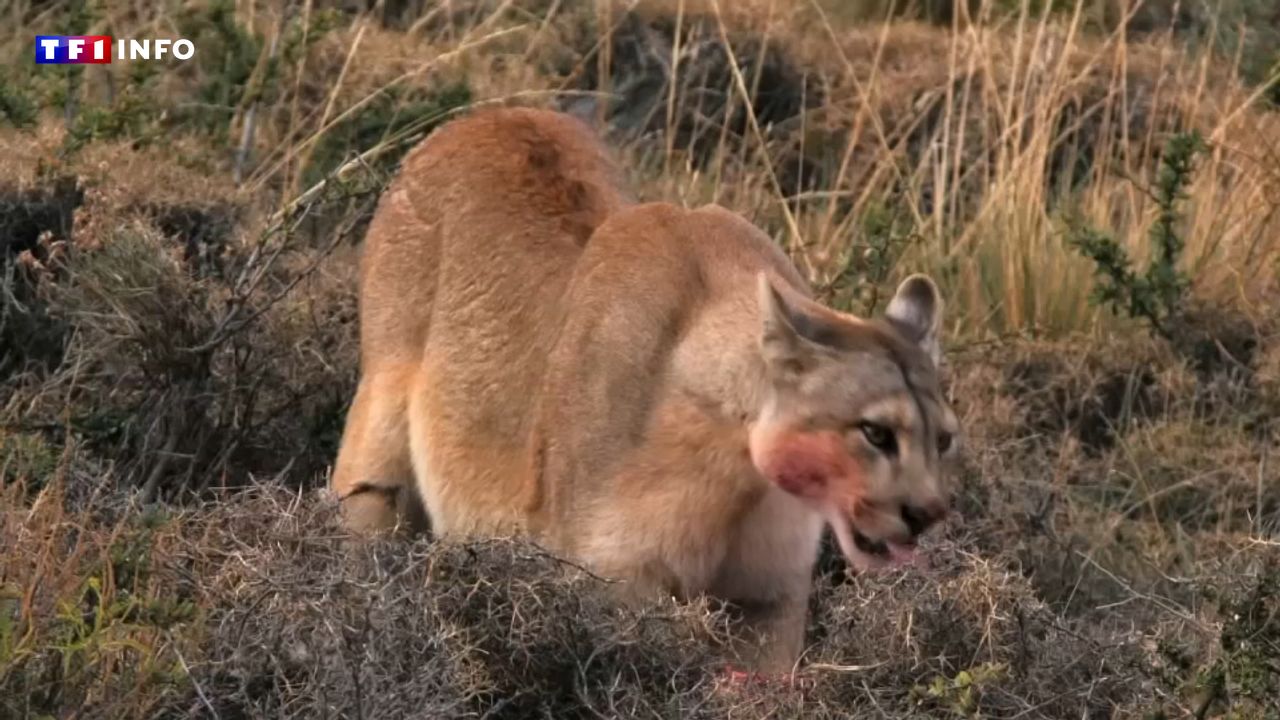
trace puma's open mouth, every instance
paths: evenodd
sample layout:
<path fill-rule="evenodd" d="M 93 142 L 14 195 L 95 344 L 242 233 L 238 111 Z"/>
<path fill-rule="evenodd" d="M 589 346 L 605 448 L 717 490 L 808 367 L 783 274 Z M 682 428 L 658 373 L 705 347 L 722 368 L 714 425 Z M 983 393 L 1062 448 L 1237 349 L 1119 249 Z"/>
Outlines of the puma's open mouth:
<path fill-rule="evenodd" d="M 842 512 L 828 512 L 827 519 L 843 553 L 853 566 L 860 571 L 882 568 L 914 565 L 917 559 L 915 542 L 898 543 L 882 539 L 876 540 L 867 536 L 853 526 L 851 520 Z"/>
<path fill-rule="evenodd" d="M 908 565 L 915 561 L 916 547 L 914 542 L 902 544 L 881 540 L 872 540 L 868 538 L 857 529 L 853 529 L 853 539 L 855 547 L 862 552 L 878 559 L 890 566 Z"/>
<path fill-rule="evenodd" d="M 854 544 L 860 550 L 868 554 L 883 557 L 887 557 L 889 552 L 886 544 L 882 541 L 872 541 L 859 531 L 855 529 L 853 531 Z"/>

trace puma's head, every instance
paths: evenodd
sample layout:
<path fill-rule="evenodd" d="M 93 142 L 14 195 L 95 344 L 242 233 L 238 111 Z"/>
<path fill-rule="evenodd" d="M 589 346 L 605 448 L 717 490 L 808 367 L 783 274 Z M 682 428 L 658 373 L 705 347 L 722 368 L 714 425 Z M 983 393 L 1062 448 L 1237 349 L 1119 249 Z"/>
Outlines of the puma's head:
<path fill-rule="evenodd" d="M 936 285 L 925 275 L 913 275 L 902 282 L 882 318 L 868 320 L 837 312 L 790 291 L 780 291 L 762 274 L 758 278 L 761 319 L 760 347 L 769 381 L 764 403 L 750 433 L 750 453 L 757 470 L 774 484 L 811 504 L 829 522 L 844 554 L 860 570 L 911 562 L 917 537 L 946 514 L 948 503 L 942 470 L 955 451 L 958 421 L 940 392 L 937 376 L 942 302 Z"/>

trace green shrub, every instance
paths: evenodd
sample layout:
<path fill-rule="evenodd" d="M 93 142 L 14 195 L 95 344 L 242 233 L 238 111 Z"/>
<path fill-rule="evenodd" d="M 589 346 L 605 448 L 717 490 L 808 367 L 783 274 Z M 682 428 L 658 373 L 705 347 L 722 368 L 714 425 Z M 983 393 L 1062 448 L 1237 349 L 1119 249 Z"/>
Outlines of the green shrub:
<path fill-rule="evenodd" d="M 45 479 L 53 476 L 61 451 L 42 434 L 31 432 L 16 432 L 0 427 L 0 485 L 12 482 L 25 482 L 38 487 Z"/>
<path fill-rule="evenodd" d="M 856 240 L 848 245 L 841 256 L 838 272 L 823 290 L 834 306 L 846 311 L 869 315 L 874 314 L 885 297 L 886 286 L 903 252 L 918 236 L 910 216 L 901 205 L 873 204 L 863 212 Z"/>
<path fill-rule="evenodd" d="M 1174 136 L 1165 147 L 1158 177 L 1152 196 L 1159 209 L 1158 217 L 1149 231 L 1152 252 L 1145 271 L 1138 272 L 1124 247 L 1106 232 L 1084 225 L 1077 225 L 1067 240 L 1082 254 L 1094 262 L 1096 282 L 1091 301 L 1148 323 L 1155 332 L 1167 339 L 1173 339 L 1170 323 L 1182 310 L 1191 280 L 1178 268 L 1184 245 L 1179 228 L 1181 217 L 1177 206 L 1192 176 L 1195 156 L 1206 147 L 1197 131 Z"/>
<path fill-rule="evenodd" d="M 36 102 L 25 89 L 0 76 L 0 121 L 15 127 L 25 129 L 34 125 L 38 116 L 38 108 Z"/>

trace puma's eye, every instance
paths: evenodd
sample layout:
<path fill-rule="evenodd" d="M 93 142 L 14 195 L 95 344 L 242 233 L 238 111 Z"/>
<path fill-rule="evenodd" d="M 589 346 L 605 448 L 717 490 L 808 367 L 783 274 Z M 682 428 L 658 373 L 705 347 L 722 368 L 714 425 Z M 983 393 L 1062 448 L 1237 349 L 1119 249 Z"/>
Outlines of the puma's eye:
<path fill-rule="evenodd" d="M 951 433 L 943 431 L 939 433 L 937 440 L 937 446 L 939 455 L 944 454 L 952 447 L 953 437 Z"/>
<path fill-rule="evenodd" d="M 873 446 L 885 453 L 890 454 L 896 453 L 897 445 L 894 433 L 885 426 L 869 422 L 864 422 L 859 425 L 859 428 L 868 442 Z"/>

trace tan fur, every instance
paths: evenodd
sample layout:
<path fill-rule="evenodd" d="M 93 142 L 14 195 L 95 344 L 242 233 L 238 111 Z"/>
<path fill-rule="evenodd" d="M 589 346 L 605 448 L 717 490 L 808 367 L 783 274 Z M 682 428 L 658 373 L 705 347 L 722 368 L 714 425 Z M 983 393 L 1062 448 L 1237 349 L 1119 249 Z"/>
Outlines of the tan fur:
<path fill-rule="evenodd" d="M 589 131 L 567 116 L 542 111 L 509 109 L 479 113 L 441 128 L 411 154 L 381 203 L 367 236 L 361 279 L 361 379 L 332 479 L 348 527 L 369 532 L 412 521 L 413 502 L 393 502 L 416 489 L 435 532 L 445 535 L 527 535 L 625 583 L 632 597 L 711 595 L 742 607 L 746 629 L 740 651 L 760 669 L 789 670 L 801 651 L 811 572 L 824 522 L 831 524 L 854 565 L 873 568 L 892 555 L 863 553 L 867 541 L 907 552 L 917 534 L 945 513 L 940 438 L 959 429 L 938 388 L 935 369 L 941 301 L 932 282 L 918 275 L 904 282 L 884 319 L 863 320 L 819 306 L 790 262 L 764 234 L 739 216 L 715 206 L 687 210 L 666 204 L 629 205 L 616 168 Z M 869 419 L 895 436 L 893 453 L 872 446 Z"/>

